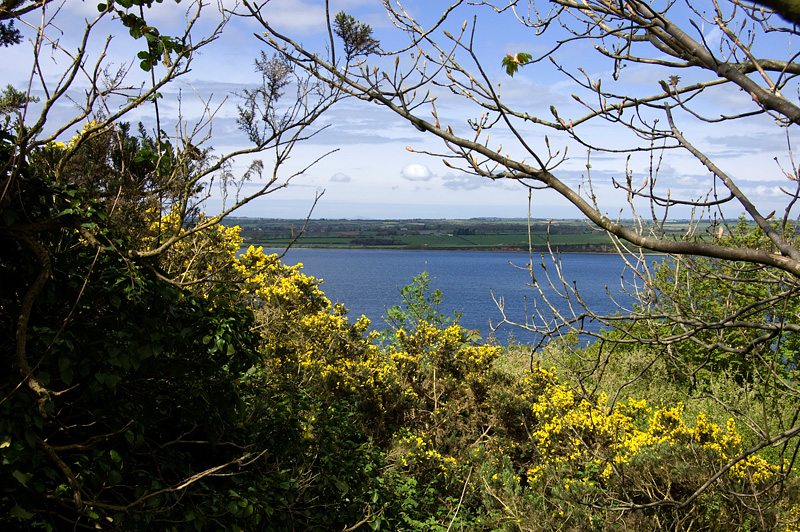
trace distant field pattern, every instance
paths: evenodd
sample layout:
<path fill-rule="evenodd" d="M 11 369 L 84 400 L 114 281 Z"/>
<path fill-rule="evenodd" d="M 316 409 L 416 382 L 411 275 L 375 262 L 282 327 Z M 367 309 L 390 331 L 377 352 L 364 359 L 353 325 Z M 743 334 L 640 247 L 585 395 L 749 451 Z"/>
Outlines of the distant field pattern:
<path fill-rule="evenodd" d="M 274 248 L 284 248 L 294 241 L 293 247 L 305 248 L 390 249 L 471 251 L 527 251 L 544 252 L 550 248 L 559 252 L 595 253 L 613 253 L 617 249 L 608 234 L 590 226 L 583 220 L 535 220 L 515 219 L 423 220 L 297 220 L 254 218 L 228 218 L 227 225 L 240 225 L 246 244 Z M 677 238 L 683 237 L 689 225 L 685 220 L 665 223 L 664 232 Z M 699 227 L 694 230 L 702 237 L 705 227 Z"/>

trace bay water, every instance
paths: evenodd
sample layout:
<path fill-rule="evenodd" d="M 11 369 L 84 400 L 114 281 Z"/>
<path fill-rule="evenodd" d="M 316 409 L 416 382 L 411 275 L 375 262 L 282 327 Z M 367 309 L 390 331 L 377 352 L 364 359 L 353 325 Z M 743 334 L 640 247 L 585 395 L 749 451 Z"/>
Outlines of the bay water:
<path fill-rule="evenodd" d="M 541 325 L 553 315 L 536 288 L 532 287 L 531 273 L 526 269 L 531 257 L 525 253 L 339 249 L 313 249 L 291 248 L 281 260 L 288 265 L 303 264 L 303 273 L 322 280 L 321 289 L 333 303 L 342 303 L 348 310 L 351 323 L 363 314 L 370 319 L 373 329 L 380 330 L 387 328 L 384 318 L 387 309 L 402 302 L 400 289 L 411 282 L 413 277 L 425 271 L 431 279 L 431 290 L 439 289 L 443 294 L 440 313 L 452 317 L 455 311 L 461 312 L 460 326 L 478 330 L 484 339 L 493 336 L 504 345 L 512 338 L 524 343 L 536 341 L 533 333 L 506 323 L 491 331 L 504 320 L 497 303 L 501 304 L 507 319 L 516 323 Z M 598 254 L 563 254 L 560 261 L 562 276 L 569 288 L 576 288 L 583 302 L 598 314 L 621 312 L 632 305 L 633 299 L 623 290 L 634 278 L 621 256 Z M 548 300 L 565 316 L 584 311 L 573 294 L 557 279 L 556 265 L 550 256 L 533 255 L 533 273 Z M 587 329 L 598 330 L 600 325 L 587 319 L 585 325 Z M 555 290 L 549 286 L 548 275 L 554 280 Z M 278 253 L 284 250 L 265 250 L 266 253 Z M 570 295 L 569 299 L 561 298 L 558 293 Z"/>

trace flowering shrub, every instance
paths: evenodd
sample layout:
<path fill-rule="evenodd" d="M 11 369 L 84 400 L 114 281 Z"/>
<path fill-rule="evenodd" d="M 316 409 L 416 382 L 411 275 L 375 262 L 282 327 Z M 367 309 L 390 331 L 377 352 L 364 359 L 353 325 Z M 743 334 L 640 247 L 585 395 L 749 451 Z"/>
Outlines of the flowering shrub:
<path fill-rule="evenodd" d="M 550 519 L 553 529 L 583 529 L 625 521 L 632 529 L 665 528 L 679 530 L 693 520 L 696 527 L 714 529 L 716 522 L 739 526 L 752 517 L 734 494 L 760 494 L 764 501 L 771 497 L 780 497 L 781 468 L 754 453 L 727 466 L 744 452 L 741 434 L 732 418 L 723 428 L 712 422 L 701 412 L 692 424 L 684 420 L 684 405 L 650 407 L 645 400 L 630 399 L 609 407 L 607 397 L 602 394 L 594 400 L 588 400 L 557 380 L 553 371 L 536 368 L 522 379 L 513 390 L 496 394 L 498 412 L 505 403 L 504 430 L 482 447 L 471 460 L 479 458 L 485 479 L 483 500 L 506 496 L 498 510 L 498 519 L 504 522 L 526 519 L 538 523 L 536 527 L 519 526 L 523 529 L 543 530 L 542 519 Z M 677 504 L 658 506 L 659 501 L 680 501 L 689 497 L 708 479 L 717 475 L 717 479 L 696 503 L 682 509 L 673 509 Z M 778 505 L 770 510 L 761 509 L 766 528 L 772 528 L 779 516 Z M 645 508 L 654 504 L 651 511 L 623 512 L 623 508 L 634 506 Z M 518 402 L 514 410 L 507 408 L 513 397 Z M 598 509 L 616 507 L 617 511 Z"/>
<path fill-rule="evenodd" d="M 354 391 L 358 364 L 369 357 L 372 348 L 363 336 L 369 326 L 369 320 L 363 316 L 351 325 L 343 307 L 334 307 L 319 288 L 320 281 L 301 273 L 302 265 L 286 266 L 279 261 L 276 255 L 265 255 L 262 248 L 251 247 L 233 262 L 233 267 L 242 284 L 241 292 L 258 316 L 263 349 L 269 363 L 293 372 L 301 372 L 306 379 L 321 379 L 328 384 L 336 381 L 332 388 Z"/>
<path fill-rule="evenodd" d="M 261 489 L 268 500 L 299 500 L 300 494 L 331 505 L 338 498 L 349 503 L 339 517 L 365 515 L 374 528 L 446 529 L 451 520 L 470 530 L 574 530 L 605 529 L 617 523 L 630 530 L 683 529 L 690 525 L 703 530 L 749 528 L 766 529 L 793 520 L 789 504 L 782 515 L 780 505 L 794 496 L 794 485 L 782 476 L 781 466 L 754 453 L 732 463 L 744 452 L 744 439 L 733 419 L 721 423 L 702 412 L 688 420 L 683 404 L 651 404 L 645 399 L 631 398 L 612 404 L 603 393 L 591 398 L 581 394 L 552 368 L 534 367 L 516 375 L 505 369 L 506 350 L 500 346 L 476 344 L 460 326 L 424 320 L 395 330 L 388 345 L 381 345 L 364 316 L 350 323 L 344 308 L 332 305 L 320 288 L 321 281 L 302 273 L 302 265 L 288 266 L 253 246 L 237 257 L 238 229 L 220 229 L 207 238 L 221 241 L 212 260 L 230 261 L 229 272 L 215 277 L 238 283 L 240 298 L 254 311 L 263 359 L 241 379 L 243 396 L 252 413 L 242 428 L 269 442 L 276 470 L 266 472 Z M 756 494 L 763 502 L 758 524 L 737 494 Z M 338 524 L 297 502 L 279 508 L 294 520 L 303 512 Z M 716 476 L 715 482 L 683 509 L 662 501 L 685 501 L 709 478 Z M 277 512 L 267 519 L 269 526 L 281 528 Z M 189 274 L 203 260 L 183 264 Z"/>
<path fill-rule="evenodd" d="M 86 135 L 88 131 L 93 130 L 97 128 L 97 123 L 96 119 L 91 121 L 87 121 L 82 127 L 81 131 L 75 135 L 68 141 L 66 143 L 61 141 L 53 141 L 49 147 L 65 151 L 72 150 L 81 139 Z"/>
<path fill-rule="evenodd" d="M 231 281 L 236 279 L 232 277 L 231 266 L 235 267 L 235 259 L 242 242 L 239 226 L 226 227 L 220 224 L 215 224 L 201 231 L 193 232 L 182 223 L 184 217 L 175 208 L 163 215 L 157 208 L 149 208 L 144 212 L 148 225 L 142 237 L 141 247 L 146 251 L 158 249 L 165 241 L 177 239 L 159 258 L 159 266 L 167 276 L 185 285 L 194 285 L 206 294 L 210 288 L 209 281 Z M 208 221 L 203 215 L 199 215 L 195 221 L 196 226 Z"/>

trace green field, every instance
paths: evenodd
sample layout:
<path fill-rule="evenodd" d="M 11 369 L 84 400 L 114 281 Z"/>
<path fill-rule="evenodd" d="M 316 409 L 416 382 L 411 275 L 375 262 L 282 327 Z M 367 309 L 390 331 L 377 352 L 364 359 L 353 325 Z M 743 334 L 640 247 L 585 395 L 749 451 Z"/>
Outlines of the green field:
<path fill-rule="evenodd" d="M 603 253 L 614 252 L 615 248 L 612 240 L 605 232 L 596 230 L 583 220 L 531 220 L 530 224 L 524 219 L 419 220 L 300 220 L 245 218 L 228 218 L 227 225 L 240 225 L 245 244 L 274 248 L 286 247 L 295 239 L 294 246 L 304 248 L 396 249 L 529 251 L 529 246 L 536 252 L 546 251 L 549 247 L 560 252 L 590 252 Z M 668 236 L 680 237 L 687 229 L 690 223 L 678 220 L 664 225 Z M 702 236 L 707 225 L 696 231 Z"/>

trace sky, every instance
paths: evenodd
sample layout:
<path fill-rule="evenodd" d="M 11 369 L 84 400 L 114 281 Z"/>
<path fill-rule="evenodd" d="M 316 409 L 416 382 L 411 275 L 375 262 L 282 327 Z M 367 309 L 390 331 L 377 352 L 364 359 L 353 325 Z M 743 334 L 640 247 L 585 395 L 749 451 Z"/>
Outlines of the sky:
<path fill-rule="evenodd" d="M 421 133 L 385 109 L 352 99 L 339 102 L 318 120 L 319 133 L 295 147 L 287 164 L 278 172 L 283 179 L 325 155 L 282 190 L 248 204 L 237 212 L 238 216 L 304 218 L 320 193 L 312 218 L 435 218 L 524 217 L 528 215 L 528 191 L 518 183 L 477 177 L 443 165 L 442 158 L 417 152 L 441 153 L 447 150 L 438 139 Z M 193 64 L 192 71 L 164 90 L 159 109 L 169 132 L 180 115 L 190 125 L 201 119 L 205 101 L 217 110 L 206 146 L 221 154 L 248 145 L 248 139 L 237 127 L 236 94 L 258 83 L 253 61 L 266 47 L 253 36 L 264 31 L 251 19 L 233 16 L 219 38 L 207 46 Z M 462 5 L 452 13 L 446 27 L 454 34 L 463 24 L 476 24 L 475 39 L 478 57 L 495 87 L 511 107 L 551 120 L 550 106 L 556 106 L 560 117 L 578 119 L 586 110 L 571 97 L 578 87 L 548 61 L 522 69 L 512 78 L 505 74 L 500 62 L 506 53 L 542 53 L 553 45 L 549 36 L 536 36 L 509 12 L 497 14 L 487 7 Z M 577 190 L 591 181 L 600 208 L 611 217 L 630 218 L 630 210 L 625 210 L 625 194 L 611 185 L 611 179 L 623 180 L 629 172 L 635 185 L 647 184 L 654 167 L 658 169 L 657 191 L 670 197 L 698 198 L 707 193 L 712 183 L 709 172 L 685 153 L 669 152 L 659 159 L 644 153 L 592 153 L 560 133 L 517 122 L 521 136 L 539 153 L 546 153 L 545 134 L 553 151 L 568 156 L 553 172 Z M 766 116 L 748 121 L 746 125 L 704 124 L 685 113 L 675 113 L 684 134 L 731 175 L 764 213 L 783 210 L 787 202 L 779 187 L 791 184 L 782 173 L 792 167 L 786 132 Z M 617 82 L 612 77 L 612 63 L 593 52 L 590 42 L 560 49 L 554 56 L 573 77 L 587 76 L 632 95 L 644 96 L 658 91 L 658 80 L 679 73 L 684 84 L 697 80 L 689 72 L 639 65 L 626 66 Z M 315 51 L 325 54 L 327 39 L 323 0 L 270 0 L 264 11 L 271 25 Z M 394 27 L 379 0 L 330 0 L 332 13 L 344 10 L 370 26 L 386 51 L 407 45 L 406 36 Z M 96 15 L 96 2 L 69 1 L 45 14 L 53 17 L 49 34 L 67 51 L 77 48 L 77 28 Z M 124 32 L 117 21 L 100 24 L 88 46 L 96 57 L 110 35 L 106 59 L 112 68 L 129 65 L 142 45 Z M 465 120 L 479 116 L 481 110 L 463 98 L 434 87 L 440 121 L 462 134 L 470 134 Z M 31 74 L 31 45 L 27 42 L 0 50 L 0 80 L 24 88 Z M 749 96 L 739 90 L 708 90 L 697 106 L 710 117 L 756 107 Z M 534 218 L 579 218 L 579 211 L 552 191 L 533 191 L 530 214 Z M 148 13 L 148 21 L 166 34 L 179 32 L 193 3 L 164 1 Z M 616 150 L 631 146 L 634 138 L 618 124 L 596 122 L 579 129 L 590 141 Z M 410 0 L 402 4 L 427 27 L 440 16 L 447 2 Z M 495 127 L 488 143 L 523 159 L 523 147 L 504 129 Z M 66 63 L 57 51 L 50 51 L 40 64 L 51 81 Z M 210 31 L 220 18 L 216 5 L 208 6 L 198 23 L 199 33 Z M 66 101 L 51 112 L 52 124 L 75 114 L 73 105 Z M 152 109 L 144 108 L 125 119 L 152 127 Z M 710 44 L 719 41 L 719 30 L 702 26 L 703 36 Z M 127 74 L 134 85 L 147 79 L 133 64 Z M 216 191 L 205 206 L 212 214 L 222 206 Z M 242 174 L 251 160 L 244 157 L 233 165 L 234 174 Z M 688 209 L 675 209 L 670 217 L 689 217 Z M 743 209 L 737 204 L 725 214 L 736 217 Z M 232 1 L 224 0 L 223 7 L 241 11 Z M 272 163 L 269 153 L 262 155 L 268 169 Z M 251 182 L 244 185 L 245 192 L 259 186 Z M 421 118 L 432 120 L 428 110 L 421 111 Z M 470 64 L 469 57 L 459 55 L 463 65 Z M 385 66 L 380 58 L 373 58 L 374 65 Z"/>

